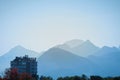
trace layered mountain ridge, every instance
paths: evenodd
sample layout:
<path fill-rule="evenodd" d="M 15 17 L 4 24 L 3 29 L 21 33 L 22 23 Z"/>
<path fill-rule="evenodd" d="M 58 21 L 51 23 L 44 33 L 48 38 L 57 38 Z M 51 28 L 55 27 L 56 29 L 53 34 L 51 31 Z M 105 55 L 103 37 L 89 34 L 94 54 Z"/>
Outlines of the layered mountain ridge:
<path fill-rule="evenodd" d="M 61 45 L 56 46 L 57 48 L 60 48 L 73 53 L 80 56 L 87 57 L 87 56 L 91 55 L 100 49 L 100 48 L 94 45 L 93 43 L 90 41 L 89 40 L 83 41 L 83 40 L 72 40 L 65 43 Z M 72 46 L 72 43 L 75 43 L 76 45 Z M 71 42 L 71 45 L 70 42 Z M 72 46 L 72 47 L 71 46 Z"/>
<path fill-rule="evenodd" d="M 83 57 L 78 56 L 72 53 L 59 48 L 52 48 L 50 49 L 41 56 L 39 57 L 38 61 L 38 65 L 39 69 L 38 70 L 39 74 L 43 75 L 59 77 L 60 75 L 63 76 L 67 76 L 68 74 L 71 75 L 74 73 L 80 75 L 78 74 L 82 73 L 80 74 L 90 72 L 90 70 L 92 67 L 92 62 Z"/>
<path fill-rule="evenodd" d="M 26 49 L 25 48 L 21 46 L 17 46 L 13 48 L 7 53 L 2 56 L 0 56 L 0 70 L 1 72 L 7 68 L 11 67 L 10 66 L 10 61 L 14 59 L 17 55 L 19 57 L 21 56 L 28 55 L 31 57 L 37 57 L 38 65 L 38 73 L 39 75 L 43 75 L 55 77 L 64 76 L 78 75 L 82 74 L 91 75 L 111 76 L 119 76 L 120 74 L 120 69 L 119 71 L 120 63 L 119 64 L 120 56 L 120 48 L 115 47 L 111 47 L 105 46 L 101 48 L 100 48 L 95 45 L 90 41 L 89 40 L 85 41 L 76 39 L 77 40 L 72 40 L 60 45 L 55 46 L 42 53 L 42 55 L 39 55 L 41 54 L 34 51 Z"/>

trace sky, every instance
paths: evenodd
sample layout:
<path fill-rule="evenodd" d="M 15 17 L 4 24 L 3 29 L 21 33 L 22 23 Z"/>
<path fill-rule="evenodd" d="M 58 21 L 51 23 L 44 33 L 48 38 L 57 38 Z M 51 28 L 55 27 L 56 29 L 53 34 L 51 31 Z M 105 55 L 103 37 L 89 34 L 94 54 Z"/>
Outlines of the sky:
<path fill-rule="evenodd" d="M 103 45 L 112 46 L 119 46 L 120 44 L 120 0 L 0 0 L 0 55 L 4 54 L 5 53 L 17 45 L 21 45 L 26 48 L 40 52 L 58 44 L 64 43 L 66 41 L 74 39 L 89 40 L 98 46 L 105 46 Z"/>

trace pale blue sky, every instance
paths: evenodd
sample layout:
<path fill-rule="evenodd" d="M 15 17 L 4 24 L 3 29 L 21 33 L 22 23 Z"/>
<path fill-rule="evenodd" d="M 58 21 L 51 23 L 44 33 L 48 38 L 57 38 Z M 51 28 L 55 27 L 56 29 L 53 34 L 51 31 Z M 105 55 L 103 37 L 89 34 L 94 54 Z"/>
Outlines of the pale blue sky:
<path fill-rule="evenodd" d="M 55 45 L 73 39 L 80 39 L 85 40 L 89 39 L 90 40 L 97 45 L 100 46 L 106 45 L 111 46 L 118 46 L 120 43 L 120 0 L 0 0 L 0 54 L 2 54 L 8 51 L 13 47 L 17 45 L 21 45 L 25 47 L 26 48 L 34 50 L 39 52 Z"/>

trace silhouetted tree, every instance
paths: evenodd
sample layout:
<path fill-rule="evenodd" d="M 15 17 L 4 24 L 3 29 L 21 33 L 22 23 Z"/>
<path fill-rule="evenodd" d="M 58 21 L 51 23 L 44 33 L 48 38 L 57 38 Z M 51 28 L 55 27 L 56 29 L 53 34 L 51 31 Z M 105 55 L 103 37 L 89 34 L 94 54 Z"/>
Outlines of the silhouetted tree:
<path fill-rule="evenodd" d="M 79 76 L 73 76 L 69 77 L 68 76 L 64 77 L 60 77 L 56 80 L 81 80 L 83 79 Z"/>
<path fill-rule="evenodd" d="M 53 80 L 53 78 L 49 76 L 48 77 L 44 76 L 41 76 L 39 80 Z"/>
<path fill-rule="evenodd" d="M 38 76 L 36 75 L 34 75 L 32 76 L 27 73 L 23 73 L 19 74 L 17 69 L 15 68 L 11 68 L 13 69 L 7 69 L 5 70 L 5 74 L 3 78 L 0 78 L 2 80 L 38 80 Z"/>
<path fill-rule="evenodd" d="M 120 77 L 114 77 L 113 80 L 120 80 Z"/>
<path fill-rule="evenodd" d="M 63 80 L 63 78 L 62 77 L 58 77 L 57 80 Z"/>
<path fill-rule="evenodd" d="M 11 80 L 18 80 L 19 78 L 18 70 L 15 68 L 13 69 L 6 69 L 4 77 L 4 79 Z"/>
<path fill-rule="evenodd" d="M 29 74 L 25 73 L 21 73 L 23 74 L 20 74 L 20 78 L 18 79 L 23 80 L 32 80 L 32 78 Z"/>
<path fill-rule="evenodd" d="M 99 76 L 90 76 L 90 80 L 103 80 L 103 78 Z"/>
<path fill-rule="evenodd" d="M 53 80 L 53 78 L 49 76 L 45 77 L 47 76 L 41 76 L 40 79 L 38 75 L 32 75 L 32 76 L 27 73 L 25 73 L 19 74 L 17 69 L 15 68 L 13 69 L 7 69 L 6 68 L 5 73 L 3 77 L 0 77 L 0 80 Z M 62 77 L 58 77 L 57 80 L 120 80 L 120 76 L 116 77 L 104 77 L 104 78 L 100 76 L 90 76 L 90 78 L 87 77 L 87 76 L 83 74 L 82 76 L 70 76 Z"/>
<path fill-rule="evenodd" d="M 82 80 L 80 76 L 75 76 L 74 75 L 73 80 Z"/>
<path fill-rule="evenodd" d="M 32 75 L 33 80 L 38 80 L 39 78 L 39 76 L 35 74 Z"/>
<path fill-rule="evenodd" d="M 88 78 L 84 73 L 81 77 L 81 80 L 88 80 Z"/>

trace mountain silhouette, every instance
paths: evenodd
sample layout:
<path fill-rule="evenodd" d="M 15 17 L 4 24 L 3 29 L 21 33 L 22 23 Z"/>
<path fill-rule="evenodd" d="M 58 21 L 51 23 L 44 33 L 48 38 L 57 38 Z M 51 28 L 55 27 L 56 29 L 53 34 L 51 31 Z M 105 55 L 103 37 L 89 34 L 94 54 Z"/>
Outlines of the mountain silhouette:
<path fill-rule="evenodd" d="M 110 47 L 104 46 L 104 47 L 100 49 L 100 50 L 95 53 L 93 53 L 95 54 L 88 57 L 91 61 L 92 61 L 98 65 L 99 65 L 102 70 L 103 71 L 98 71 L 97 73 L 98 75 L 109 76 L 107 75 L 112 76 L 119 76 L 120 74 L 120 69 L 119 71 L 120 66 L 120 62 L 119 64 L 120 58 L 120 50 L 118 48 L 114 47 Z"/>
<path fill-rule="evenodd" d="M 120 58 L 120 48 L 115 47 L 111 47 L 105 46 L 101 48 L 100 48 L 96 46 L 90 41 L 89 40 L 85 41 L 80 40 L 76 39 L 75 40 L 67 41 L 66 43 L 59 45 L 56 46 L 51 48 L 46 51 L 43 51 L 41 56 L 39 53 L 38 53 L 34 51 L 26 49 L 23 47 L 19 45 L 13 48 L 8 52 L 0 57 L 0 72 L 4 71 L 5 69 L 10 67 L 10 61 L 14 59 L 17 55 L 19 57 L 21 56 L 28 55 L 31 57 L 36 57 L 38 62 L 38 75 L 53 76 L 51 77 L 67 76 L 78 75 L 82 74 L 91 75 L 110 76 L 119 76 L 120 74 L 120 69 L 119 71 L 120 66 L 120 62 L 119 64 Z"/>
<path fill-rule="evenodd" d="M 10 67 L 10 61 L 12 61 L 16 56 L 21 57 L 25 55 L 27 55 L 31 57 L 36 57 L 40 54 L 36 52 L 31 50 L 26 49 L 23 47 L 19 45 L 17 46 L 16 46 L 13 48 L 8 52 L 1 56 L 0 57 L 0 71 L 4 71 L 5 69 Z"/>
<path fill-rule="evenodd" d="M 73 40 L 68 41 L 63 44 L 66 45 L 67 45 L 71 48 L 73 48 L 82 44 L 84 41 L 82 40 L 77 39 L 73 39 Z M 61 44 L 61 46 L 62 46 L 62 45 Z"/>
<path fill-rule="evenodd" d="M 62 45 L 55 46 L 57 47 L 68 51 L 78 55 L 81 56 L 86 57 L 94 53 L 100 49 L 100 48 L 94 45 L 91 41 L 87 40 L 88 41 L 77 40 L 73 40 L 69 41 L 69 45 L 68 42 L 67 42 Z M 75 45 L 71 47 L 72 43 L 74 43 L 78 45 Z M 71 45 L 70 43 L 71 41 Z M 77 44 L 77 43 L 78 43 L 79 44 Z"/>
<path fill-rule="evenodd" d="M 56 47 L 66 50 L 72 52 L 72 49 L 77 46 L 82 44 L 84 41 L 83 40 L 76 39 L 68 41 L 63 44 L 55 46 Z"/>
<path fill-rule="evenodd" d="M 43 75 L 56 77 L 63 76 L 74 75 L 78 75 L 83 73 L 90 74 L 90 73 L 92 69 L 94 64 L 89 60 L 83 57 L 81 57 L 72 53 L 59 48 L 52 48 L 50 49 L 43 54 L 43 55 L 38 58 L 38 74 Z"/>

